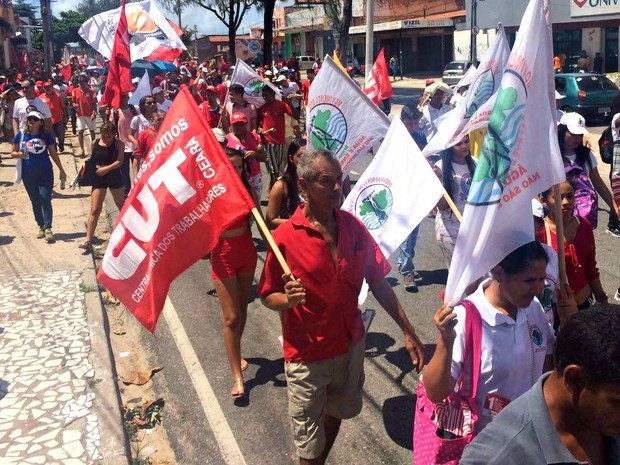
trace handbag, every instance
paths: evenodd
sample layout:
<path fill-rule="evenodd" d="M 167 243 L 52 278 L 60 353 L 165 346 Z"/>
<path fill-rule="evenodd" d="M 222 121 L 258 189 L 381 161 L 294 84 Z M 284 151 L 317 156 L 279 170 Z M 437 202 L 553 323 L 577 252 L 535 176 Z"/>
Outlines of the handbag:
<path fill-rule="evenodd" d="M 428 399 L 422 378 L 418 384 L 413 437 L 415 465 L 457 465 L 467 444 L 471 442 L 475 435 L 474 427 L 478 417 L 476 402 L 477 389 L 481 363 L 482 323 L 480 314 L 474 303 L 465 299 L 462 303 L 466 311 L 464 359 L 463 368 L 457 391 L 453 392 L 442 402 L 435 404 Z"/>
<path fill-rule="evenodd" d="M 84 187 L 88 186 L 92 186 L 96 176 L 96 165 L 94 164 L 94 160 L 92 157 L 85 161 L 80 169 L 77 180 L 77 185 Z"/>

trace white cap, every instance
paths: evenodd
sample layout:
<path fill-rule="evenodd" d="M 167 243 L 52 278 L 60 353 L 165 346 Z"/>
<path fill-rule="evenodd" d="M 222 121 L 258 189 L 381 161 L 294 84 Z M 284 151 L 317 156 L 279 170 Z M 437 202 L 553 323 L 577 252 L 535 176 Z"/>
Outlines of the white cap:
<path fill-rule="evenodd" d="M 280 75 L 276 80 L 277 83 L 280 82 L 286 81 L 287 80 L 286 76 L 282 75 Z"/>
<path fill-rule="evenodd" d="M 212 128 L 212 131 L 219 143 L 223 143 L 226 139 L 226 135 L 222 128 L 215 127 L 217 128 Z"/>
<path fill-rule="evenodd" d="M 563 114 L 560 120 L 560 124 L 567 126 L 568 130 L 571 134 L 578 135 L 578 134 L 583 135 L 589 134 L 586 128 L 586 123 L 585 118 L 578 113 L 574 112 L 571 112 Z"/>
<path fill-rule="evenodd" d="M 273 72 L 269 70 L 266 70 L 264 74 L 267 76 L 273 76 Z"/>
<path fill-rule="evenodd" d="M 208 71 L 209 71 L 207 67 L 202 67 L 201 70 L 203 73 L 208 73 Z"/>
<path fill-rule="evenodd" d="M 163 90 L 162 88 L 157 86 L 153 88 L 151 94 L 153 95 L 157 94 L 161 92 L 163 92 Z"/>
<path fill-rule="evenodd" d="M 545 216 L 544 208 L 542 204 L 538 199 L 534 198 L 532 200 L 532 210 L 533 216 L 540 218 L 544 218 Z"/>
<path fill-rule="evenodd" d="M 32 111 L 31 111 L 27 114 L 27 118 L 34 117 L 42 121 L 46 118 L 44 116 L 41 112 L 34 110 Z"/>
<path fill-rule="evenodd" d="M 560 100 L 565 98 L 565 96 L 561 94 L 556 90 L 555 93 L 555 100 Z"/>

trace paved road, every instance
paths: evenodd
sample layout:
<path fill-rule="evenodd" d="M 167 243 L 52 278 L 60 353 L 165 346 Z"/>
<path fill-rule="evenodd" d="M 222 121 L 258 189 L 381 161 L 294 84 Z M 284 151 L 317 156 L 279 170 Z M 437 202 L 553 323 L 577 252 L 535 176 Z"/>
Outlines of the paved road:
<path fill-rule="evenodd" d="M 194 370 L 203 369 L 216 398 L 206 401 L 209 416 L 220 408 L 233 436 L 226 436 L 226 424 L 210 425 L 201 403 L 165 319 L 161 319 L 154 337 L 145 333 L 143 339 L 154 365 L 161 365 L 165 368 L 155 379 L 155 388 L 166 400 L 165 426 L 180 464 L 291 464 L 296 462 L 287 413 L 286 391 L 283 374 L 283 359 L 279 341 L 280 325 L 277 315 L 261 306 L 259 299 L 254 295 L 249 307 L 249 317 L 242 344 L 243 354 L 250 364 L 245 376 L 248 401 L 234 403 L 229 397 L 232 381 L 221 336 L 222 320 L 219 302 L 207 292 L 213 288 L 208 261 L 200 261 L 172 284 L 169 296 L 200 363 Z M 366 340 L 366 382 L 364 390 L 364 407 L 360 416 L 344 423 L 329 464 L 406 464 L 411 462 L 414 391 L 418 379 L 404 350 L 402 337 L 396 326 L 371 297 L 366 306 L 379 310 Z M 423 279 L 417 294 L 406 293 L 396 272 L 390 273 L 389 280 L 421 338 L 432 352 L 436 335 L 431 318 L 440 303 L 439 294 L 445 283 L 447 274 L 441 254 L 435 241 L 433 220 L 427 219 L 422 222 L 415 263 Z M 614 239 L 599 229 L 596 233 L 599 251 L 598 256 L 604 285 L 610 294 L 620 282 L 617 258 L 620 239 Z M 394 101 L 395 109 L 422 89 L 400 88 Z M 260 276 L 266 248 L 255 230 L 254 236 L 259 252 L 259 264 L 256 275 Z M 243 458 L 230 459 L 231 442 L 237 444 Z M 370 160 L 368 155 L 354 168 L 360 173 Z M 214 428 L 224 440 L 223 446 L 215 439 Z M 390 261 L 395 270 L 395 257 Z"/>

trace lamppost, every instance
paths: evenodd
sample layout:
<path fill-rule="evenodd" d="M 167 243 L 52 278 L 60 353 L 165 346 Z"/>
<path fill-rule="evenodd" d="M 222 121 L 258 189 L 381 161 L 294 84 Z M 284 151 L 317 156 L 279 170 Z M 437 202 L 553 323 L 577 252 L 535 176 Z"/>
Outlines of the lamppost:
<path fill-rule="evenodd" d="M 477 60 L 477 35 L 479 31 L 477 24 L 477 0 L 471 0 L 471 31 L 470 54 L 470 62 L 475 65 Z"/>

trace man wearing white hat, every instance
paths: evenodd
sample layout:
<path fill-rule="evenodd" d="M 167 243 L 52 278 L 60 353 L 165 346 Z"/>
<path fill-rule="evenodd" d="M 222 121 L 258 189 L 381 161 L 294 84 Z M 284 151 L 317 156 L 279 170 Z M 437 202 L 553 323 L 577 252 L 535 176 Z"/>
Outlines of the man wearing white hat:
<path fill-rule="evenodd" d="M 160 87 L 154 87 L 152 90 L 152 95 L 157 105 L 158 109 L 167 113 L 172 105 L 172 101 L 166 99 L 163 89 Z"/>
<path fill-rule="evenodd" d="M 556 109 L 557 115 L 556 117 L 558 124 L 562 117 L 565 113 L 564 111 L 560 109 L 561 105 L 561 100 L 565 98 L 565 97 L 556 90 L 555 93 Z"/>
<path fill-rule="evenodd" d="M 433 83 L 429 89 L 429 100 L 422 110 L 423 115 L 419 123 L 420 129 L 423 130 L 428 141 L 436 134 L 438 128 L 435 124 L 435 121 L 441 116 L 450 110 L 450 106 L 444 103 L 446 97 L 450 96 L 451 90 L 447 85 L 440 83 Z"/>

